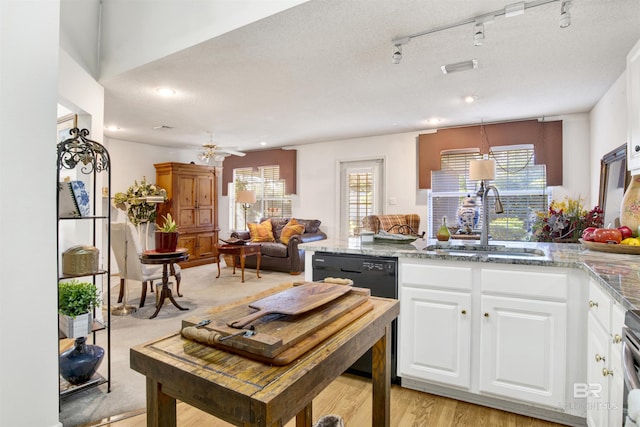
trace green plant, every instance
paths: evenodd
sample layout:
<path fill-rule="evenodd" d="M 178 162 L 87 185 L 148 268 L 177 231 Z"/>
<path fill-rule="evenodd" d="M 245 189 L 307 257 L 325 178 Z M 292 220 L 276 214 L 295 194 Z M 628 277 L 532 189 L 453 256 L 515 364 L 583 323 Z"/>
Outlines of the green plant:
<path fill-rule="evenodd" d="M 165 216 L 163 216 L 164 221 L 164 225 L 159 229 L 159 231 L 164 232 L 176 232 L 177 230 L 177 225 L 175 221 L 173 219 L 170 213 L 169 213 Z"/>
<path fill-rule="evenodd" d="M 66 315 L 75 318 L 75 317 L 89 312 L 95 307 L 99 306 L 100 302 L 100 297 L 98 289 L 93 283 L 85 282 L 80 282 L 76 280 L 72 280 L 67 282 L 60 282 L 58 286 L 59 288 L 58 292 L 59 296 L 58 310 L 60 314 Z"/>

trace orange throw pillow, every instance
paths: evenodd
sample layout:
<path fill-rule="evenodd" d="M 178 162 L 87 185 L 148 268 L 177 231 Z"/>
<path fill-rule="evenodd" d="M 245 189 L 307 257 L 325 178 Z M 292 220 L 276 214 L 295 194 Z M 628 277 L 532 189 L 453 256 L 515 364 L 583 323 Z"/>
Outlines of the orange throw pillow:
<path fill-rule="evenodd" d="M 292 236 L 297 235 L 303 234 L 304 230 L 304 226 L 301 224 L 299 224 L 295 218 L 292 218 L 285 226 L 282 230 L 280 237 L 280 242 L 286 245 L 289 241 Z"/>
<path fill-rule="evenodd" d="M 270 219 L 268 219 L 259 224 L 255 223 L 249 223 L 248 225 L 252 242 L 273 242 L 275 241 L 272 229 L 272 224 Z"/>

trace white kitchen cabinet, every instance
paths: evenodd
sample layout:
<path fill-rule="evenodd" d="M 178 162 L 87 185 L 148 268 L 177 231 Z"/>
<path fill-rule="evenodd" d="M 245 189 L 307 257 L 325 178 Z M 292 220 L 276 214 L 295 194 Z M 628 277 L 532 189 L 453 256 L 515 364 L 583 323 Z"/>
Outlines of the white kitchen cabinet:
<path fill-rule="evenodd" d="M 534 407 L 575 417 L 585 417 L 585 399 L 574 399 L 573 383 L 586 381 L 584 358 L 586 346 L 586 279 L 582 274 L 560 268 L 502 264 L 401 259 L 399 274 L 400 315 L 399 322 L 399 372 L 403 386 L 523 413 Z M 581 363 L 575 363 L 575 357 L 581 357 Z"/>
<path fill-rule="evenodd" d="M 627 150 L 628 156 L 628 168 L 632 175 L 640 174 L 640 41 L 632 48 L 627 57 L 627 106 L 628 128 Z"/>
<path fill-rule="evenodd" d="M 401 342 L 412 343 L 402 349 L 400 361 L 401 372 L 432 381 L 468 389 L 470 385 L 471 352 L 470 347 L 470 317 L 471 297 L 469 292 L 454 292 L 443 290 L 407 288 L 403 297 L 403 325 Z"/>
<path fill-rule="evenodd" d="M 601 426 L 613 427 L 622 425 L 622 403 L 624 387 L 622 365 L 621 346 L 625 311 L 620 304 L 608 296 L 597 283 L 591 281 L 589 288 L 589 300 L 587 352 L 587 384 L 578 386 L 576 393 L 587 393 L 587 424 L 592 427 Z"/>
<path fill-rule="evenodd" d="M 470 352 L 471 334 L 470 324 L 472 275 L 471 268 L 451 265 L 445 266 L 430 265 L 421 263 L 404 264 L 401 272 L 403 284 L 399 333 L 399 341 L 407 345 L 399 345 L 399 371 L 408 375 L 444 384 L 468 389 L 470 385 L 471 350 Z"/>
<path fill-rule="evenodd" d="M 555 406 L 562 401 L 565 393 L 565 380 L 567 313 L 566 302 L 540 301 L 507 297 L 482 295 L 482 317 L 480 353 L 480 391 L 525 401 L 551 406 Z"/>

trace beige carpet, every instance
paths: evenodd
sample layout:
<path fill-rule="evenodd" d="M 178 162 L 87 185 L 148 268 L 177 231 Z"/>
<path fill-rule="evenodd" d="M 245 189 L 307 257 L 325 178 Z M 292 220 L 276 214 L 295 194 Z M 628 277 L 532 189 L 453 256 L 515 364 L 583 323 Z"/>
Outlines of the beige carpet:
<path fill-rule="evenodd" d="M 128 316 L 112 316 L 111 341 L 111 380 L 111 392 L 107 393 L 104 385 L 62 399 L 61 406 L 60 420 L 65 427 L 73 427 L 95 422 L 107 417 L 139 409 L 145 408 L 145 381 L 143 376 L 129 368 L 129 349 L 134 346 L 149 341 L 158 337 L 179 331 L 182 319 L 202 315 L 212 307 L 262 292 L 284 283 L 304 280 L 303 275 L 298 276 L 268 271 L 261 271 L 262 278 L 257 278 L 254 269 L 245 269 L 245 283 L 241 283 L 239 270 L 234 276 L 231 268 L 223 268 L 220 279 L 216 279 L 217 269 L 216 264 L 211 264 L 182 270 L 181 292 L 183 297 L 176 297 L 177 303 L 190 310 L 180 311 L 168 301 L 155 319 L 149 319 L 155 310 L 155 293 L 147 293 L 145 307 Z M 137 307 L 139 302 L 141 283 L 129 281 L 129 304 Z M 113 277 L 112 282 L 112 306 L 117 306 L 118 277 Z M 106 348 L 105 333 L 97 333 L 98 345 Z M 106 361 L 99 371 L 106 378 Z"/>

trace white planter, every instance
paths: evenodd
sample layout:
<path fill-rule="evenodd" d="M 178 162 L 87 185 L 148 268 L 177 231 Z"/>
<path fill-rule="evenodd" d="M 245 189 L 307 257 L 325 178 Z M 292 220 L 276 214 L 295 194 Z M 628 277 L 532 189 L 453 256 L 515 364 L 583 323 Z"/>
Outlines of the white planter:
<path fill-rule="evenodd" d="M 77 338 L 87 336 L 92 331 L 93 317 L 93 313 L 87 313 L 82 315 L 77 316 L 74 318 L 64 315 L 59 315 L 59 329 L 69 338 Z"/>

